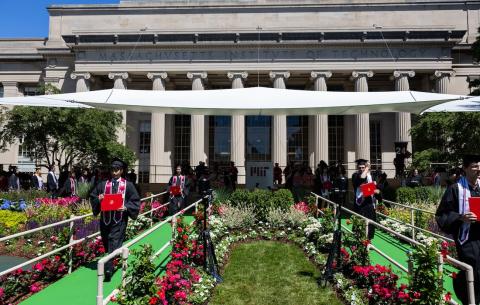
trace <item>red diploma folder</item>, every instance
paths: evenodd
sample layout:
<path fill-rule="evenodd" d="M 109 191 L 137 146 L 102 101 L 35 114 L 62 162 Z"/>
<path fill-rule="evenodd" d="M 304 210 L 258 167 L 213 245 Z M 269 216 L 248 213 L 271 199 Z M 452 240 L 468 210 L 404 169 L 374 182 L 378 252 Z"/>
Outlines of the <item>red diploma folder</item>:
<path fill-rule="evenodd" d="M 101 202 L 101 211 L 114 211 L 123 209 L 124 207 L 123 199 L 122 194 L 118 193 L 116 194 L 105 194 L 103 199 Z"/>
<path fill-rule="evenodd" d="M 469 206 L 470 212 L 474 213 L 477 217 L 477 220 L 480 220 L 480 197 L 470 197 L 469 200 Z"/>
<path fill-rule="evenodd" d="M 376 188 L 376 187 L 375 183 L 371 182 L 369 183 L 363 184 L 360 186 L 363 197 L 367 197 L 373 195 Z"/>
<path fill-rule="evenodd" d="M 171 186 L 169 191 L 172 196 L 176 196 L 181 195 L 181 191 L 180 186 L 176 185 L 178 186 Z"/>

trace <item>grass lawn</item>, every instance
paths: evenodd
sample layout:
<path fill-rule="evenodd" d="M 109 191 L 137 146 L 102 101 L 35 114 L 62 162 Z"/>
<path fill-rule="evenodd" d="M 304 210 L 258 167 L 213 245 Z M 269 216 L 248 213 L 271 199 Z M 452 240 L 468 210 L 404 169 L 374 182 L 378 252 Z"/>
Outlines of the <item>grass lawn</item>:
<path fill-rule="evenodd" d="M 231 253 L 230 259 L 223 275 L 224 282 L 217 286 L 208 305 L 317 305 L 321 304 L 336 305 L 342 305 L 331 288 L 322 288 L 316 283 L 320 273 L 315 267 L 305 256 L 301 249 L 294 245 L 271 241 L 258 241 L 250 243 L 238 245 Z"/>

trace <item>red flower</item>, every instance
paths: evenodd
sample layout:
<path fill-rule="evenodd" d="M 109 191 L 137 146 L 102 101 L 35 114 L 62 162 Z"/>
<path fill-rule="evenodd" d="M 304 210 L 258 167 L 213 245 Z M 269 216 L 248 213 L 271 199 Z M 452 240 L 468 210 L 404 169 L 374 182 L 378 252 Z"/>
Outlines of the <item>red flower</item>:
<path fill-rule="evenodd" d="M 421 295 L 421 293 L 419 292 L 414 292 L 413 296 L 414 294 L 414 298 L 419 299 Z"/>
<path fill-rule="evenodd" d="M 451 277 L 454 279 L 458 278 L 457 277 L 457 273 L 456 272 L 452 272 Z"/>
<path fill-rule="evenodd" d="M 0 287 L 0 300 L 4 295 L 4 289 Z"/>
<path fill-rule="evenodd" d="M 41 272 L 45 269 L 44 268 L 43 264 L 39 263 L 38 263 L 34 265 L 33 268 L 36 271 Z"/>
<path fill-rule="evenodd" d="M 449 292 L 447 292 L 444 297 L 445 301 L 451 301 L 451 293 Z"/>
<path fill-rule="evenodd" d="M 60 255 L 59 257 L 58 255 L 54 257 L 55 261 L 60 261 Z"/>
<path fill-rule="evenodd" d="M 35 283 L 31 285 L 30 288 L 30 292 L 35 293 L 39 291 L 40 291 L 40 286 L 37 284 Z"/>
<path fill-rule="evenodd" d="M 362 241 L 362 244 L 366 247 L 370 244 L 370 240 L 366 240 Z"/>
<path fill-rule="evenodd" d="M 150 305 L 154 305 L 158 303 L 159 299 L 156 297 L 151 297 L 149 301 L 149 303 Z"/>

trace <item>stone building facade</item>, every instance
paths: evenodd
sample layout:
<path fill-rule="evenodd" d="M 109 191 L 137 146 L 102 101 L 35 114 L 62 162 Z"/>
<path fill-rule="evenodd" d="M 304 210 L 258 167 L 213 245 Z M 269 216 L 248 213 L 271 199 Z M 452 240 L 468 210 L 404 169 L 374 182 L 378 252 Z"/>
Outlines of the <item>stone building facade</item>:
<path fill-rule="evenodd" d="M 151 90 L 209 90 L 258 86 L 303 90 L 370 91 L 412 90 L 444 93 L 469 94 L 467 79 L 480 76 L 480 69 L 472 60 L 470 48 L 476 37 L 480 18 L 480 5 L 478 1 L 436 0 L 386 0 L 382 1 L 346 0 L 195 0 L 121 0 L 119 4 L 105 5 L 54 5 L 49 7 L 49 37 L 39 39 L 0 39 L 0 94 L 6 97 L 33 94 L 39 83 L 51 83 L 66 92 L 119 88 Z M 212 116 L 130 112 L 122 111 L 127 132 L 119 132 L 119 140 L 135 150 L 139 158 L 138 170 L 142 182 L 166 183 L 174 164 L 186 161 L 193 165 L 205 160 L 210 166 L 234 160 L 240 170 L 240 184 L 243 180 L 245 161 L 279 162 L 282 167 L 289 162 L 308 162 L 313 168 L 321 159 L 328 162 L 343 161 L 352 171 L 354 159 L 365 158 L 392 175 L 395 141 L 410 141 L 411 116 L 407 113 L 365 113 L 356 115 L 252 116 Z M 0 155 L 1 164 L 29 163 L 28 158 L 19 143 Z"/>

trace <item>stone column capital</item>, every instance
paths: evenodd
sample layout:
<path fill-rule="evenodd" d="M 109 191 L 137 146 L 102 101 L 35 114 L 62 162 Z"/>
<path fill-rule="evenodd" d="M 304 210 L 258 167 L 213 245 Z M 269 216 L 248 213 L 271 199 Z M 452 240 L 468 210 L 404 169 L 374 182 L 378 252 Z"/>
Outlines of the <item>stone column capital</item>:
<path fill-rule="evenodd" d="M 410 77 L 410 78 L 415 76 L 415 71 L 411 70 L 403 70 L 405 71 L 399 70 L 395 70 L 393 73 L 393 77 L 396 79 L 403 77 Z"/>
<path fill-rule="evenodd" d="M 126 80 L 130 77 L 129 76 L 128 72 L 112 72 L 108 74 L 108 78 L 113 80 L 114 79 L 121 79 Z"/>
<path fill-rule="evenodd" d="M 439 79 L 445 77 L 450 77 L 455 76 L 455 72 L 451 70 L 436 70 L 433 75 L 432 78 L 435 79 Z"/>
<path fill-rule="evenodd" d="M 327 79 L 331 77 L 332 76 L 332 72 L 330 71 L 312 71 L 310 75 L 311 75 L 311 80 L 314 80 L 320 77 L 326 78 Z"/>
<path fill-rule="evenodd" d="M 166 72 L 148 72 L 147 74 L 147 78 L 151 80 L 153 80 L 157 78 L 159 78 L 166 81 L 168 80 L 168 73 Z"/>
<path fill-rule="evenodd" d="M 86 79 L 84 80 L 89 80 L 91 78 L 91 74 L 88 72 L 72 72 L 70 75 L 71 79 L 74 80 L 81 78 Z"/>
<path fill-rule="evenodd" d="M 373 76 L 374 75 L 373 71 L 369 70 L 371 71 L 352 71 L 352 77 L 353 79 L 357 79 L 361 77 L 364 77 L 369 78 Z"/>
<path fill-rule="evenodd" d="M 269 73 L 269 77 L 273 80 L 277 78 L 279 78 L 288 79 L 290 76 L 290 72 L 286 71 L 272 71 Z"/>
<path fill-rule="evenodd" d="M 232 80 L 232 79 L 237 78 L 246 79 L 248 76 L 248 72 L 244 71 L 232 71 L 227 73 L 227 77 Z"/>
<path fill-rule="evenodd" d="M 208 73 L 204 71 L 202 72 L 188 72 L 187 74 L 187 78 L 191 80 L 196 79 L 194 78 L 199 78 L 203 80 L 203 79 L 207 79 Z"/>

